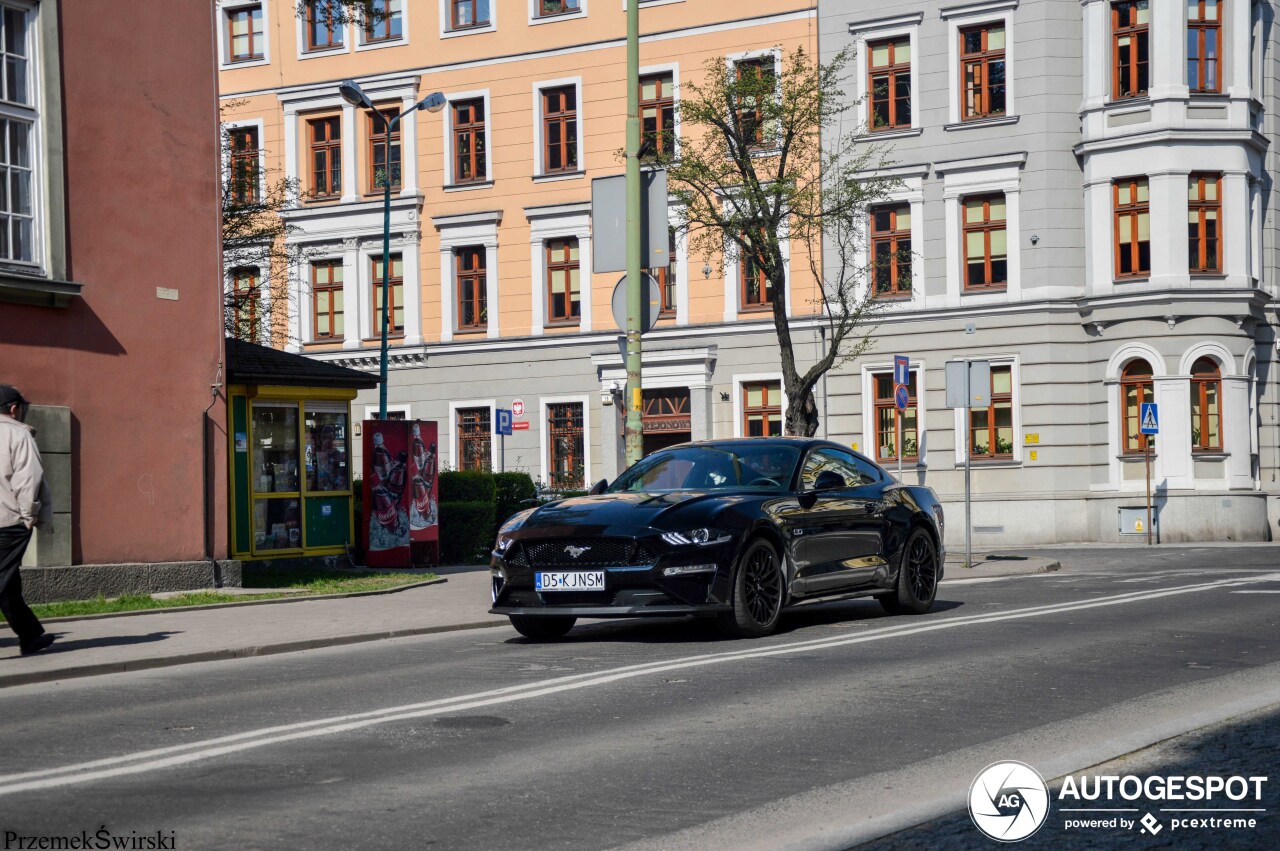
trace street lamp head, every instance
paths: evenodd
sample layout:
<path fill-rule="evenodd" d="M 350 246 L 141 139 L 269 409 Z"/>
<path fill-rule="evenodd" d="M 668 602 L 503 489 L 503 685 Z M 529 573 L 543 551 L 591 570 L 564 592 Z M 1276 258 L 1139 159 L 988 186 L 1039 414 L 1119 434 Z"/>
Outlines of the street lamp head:
<path fill-rule="evenodd" d="M 448 102 L 444 94 L 440 92 L 435 92 L 418 102 L 415 108 L 420 109 L 424 109 L 429 112 L 435 113 L 441 111 Z"/>
<path fill-rule="evenodd" d="M 372 108 L 372 102 L 355 81 L 348 79 L 340 83 L 338 89 L 341 96 L 346 102 L 358 107 L 365 107 Z"/>

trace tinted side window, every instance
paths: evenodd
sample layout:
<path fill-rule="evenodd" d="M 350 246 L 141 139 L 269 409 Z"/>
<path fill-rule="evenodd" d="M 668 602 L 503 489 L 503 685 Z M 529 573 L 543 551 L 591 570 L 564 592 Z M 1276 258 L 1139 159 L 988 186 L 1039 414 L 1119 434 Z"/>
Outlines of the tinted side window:
<path fill-rule="evenodd" d="M 856 487 L 879 481 L 880 475 L 874 466 L 858 458 L 851 453 L 829 447 L 822 447 L 811 452 L 805 463 L 801 476 L 801 484 L 804 489 L 812 489 L 819 474 L 824 471 L 834 471 L 843 477 L 848 487 Z"/>
<path fill-rule="evenodd" d="M 854 455 L 853 458 L 856 466 L 863 478 L 860 484 L 869 484 L 883 480 L 884 475 L 880 468 L 871 462 L 859 456 Z"/>

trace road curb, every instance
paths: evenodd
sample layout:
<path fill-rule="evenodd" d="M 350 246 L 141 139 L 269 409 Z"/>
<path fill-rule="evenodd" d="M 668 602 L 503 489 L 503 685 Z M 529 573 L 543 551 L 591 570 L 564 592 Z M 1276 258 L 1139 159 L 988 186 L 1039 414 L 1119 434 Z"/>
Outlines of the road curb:
<path fill-rule="evenodd" d="M 154 669 L 202 662 L 219 661 L 272 655 L 432 634 L 504 626 L 510 624 L 506 618 L 492 620 L 419 627 L 362 634 L 330 637 L 200 652 L 164 657 L 156 657 L 51 670 L 0 676 L 0 690 L 10 687 L 109 674 Z"/>
<path fill-rule="evenodd" d="M 297 595 L 278 598 L 209 604 L 193 606 L 179 606 L 93 614 L 41 618 L 41 623 L 65 623 L 77 621 L 159 614 L 171 614 L 260 605 L 306 602 L 384 595 L 440 584 L 447 582 L 447 577 L 439 577 L 435 579 L 388 588 L 367 591 L 320 595 Z"/>

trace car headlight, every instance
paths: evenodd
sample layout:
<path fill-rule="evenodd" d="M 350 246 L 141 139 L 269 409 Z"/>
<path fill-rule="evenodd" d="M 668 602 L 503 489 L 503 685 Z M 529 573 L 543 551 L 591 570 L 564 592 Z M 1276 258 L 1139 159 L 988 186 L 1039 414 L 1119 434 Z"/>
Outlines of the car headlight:
<path fill-rule="evenodd" d="M 500 528 L 497 537 L 494 549 L 499 554 L 505 553 L 510 547 L 513 541 L 510 534 L 522 526 L 527 519 L 536 509 L 530 508 L 516 513 L 506 520 Z"/>
<path fill-rule="evenodd" d="M 731 536 L 719 530 L 704 527 L 682 532 L 673 532 L 665 533 L 661 536 L 667 543 L 678 546 L 696 545 L 701 546 L 706 546 L 723 543 L 729 541 Z"/>

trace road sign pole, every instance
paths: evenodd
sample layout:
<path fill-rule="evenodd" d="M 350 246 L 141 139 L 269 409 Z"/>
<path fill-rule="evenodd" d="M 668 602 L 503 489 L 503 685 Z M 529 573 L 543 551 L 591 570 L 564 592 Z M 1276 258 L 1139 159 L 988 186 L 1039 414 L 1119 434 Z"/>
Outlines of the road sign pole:
<path fill-rule="evenodd" d="M 965 568 L 972 568 L 971 547 L 971 467 L 970 463 L 971 449 L 969 436 L 971 424 L 970 410 L 972 401 L 970 374 L 970 361 L 966 357 L 964 370 L 965 376 L 964 382 L 965 396 L 963 438 L 964 442 L 965 474 Z"/>
<path fill-rule="evenodd" d="M 902 458 L 904 451 L 902 441 L 903 429 L 902 424 L 903 412 L 898 412 L 897 421 L 897 435 L 896 440 L 897 444 L 896 448 L 898 457 L 898 477 L 900 484 L 902 481 Z"/>
<path fill-rule="evenodd" d="M 500 472 L 505 472 L 505 432 L 500 435 Z"/>
<path fill-rule="evenodd" d="M 642 366 L 641 337 L 642 286 L 641 277 L 641 197 L 642 193 L 640 163 L 641 130 L 639 112 L 639 1 L 627 5 L 626 81 L 627 89 L 626 150 L 626 256 L 627 293 L 626 354 L 625 431 L 625 459 L 627 467 L 638 462 L 643 455 L 641 370 Z"/>
<path fill-rule="evenodd" d="M 1143 435 L 1144 453 L 1146 473 L 1146 522 L 1147 544 L 1152 546 L 1152 516 L 1151 483 L 1150 444 L 1150 437 L 1147 435 Z"/>

